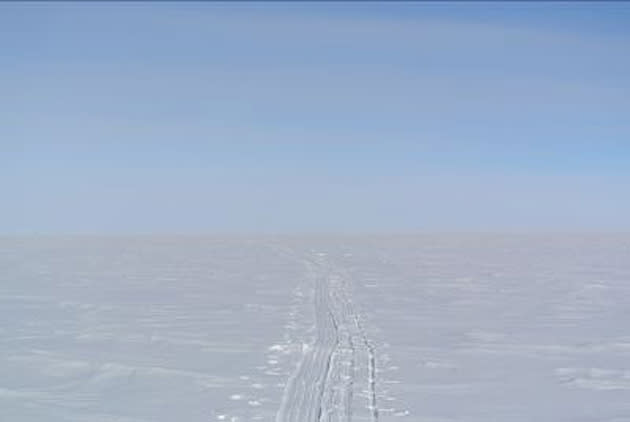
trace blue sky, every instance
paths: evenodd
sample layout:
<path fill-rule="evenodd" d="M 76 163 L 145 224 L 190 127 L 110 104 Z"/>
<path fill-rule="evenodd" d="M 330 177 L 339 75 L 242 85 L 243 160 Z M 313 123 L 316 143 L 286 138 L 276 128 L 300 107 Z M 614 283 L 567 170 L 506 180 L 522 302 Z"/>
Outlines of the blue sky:
<path fill-rule="evenodd" d="M 0 216 L 0 233 L 199 233 L 479 231 L 555 231 L 630 230 L 630 3 L 304 3 L 92 3 L 0 3 L 0 188 L 4 193 Z"/>

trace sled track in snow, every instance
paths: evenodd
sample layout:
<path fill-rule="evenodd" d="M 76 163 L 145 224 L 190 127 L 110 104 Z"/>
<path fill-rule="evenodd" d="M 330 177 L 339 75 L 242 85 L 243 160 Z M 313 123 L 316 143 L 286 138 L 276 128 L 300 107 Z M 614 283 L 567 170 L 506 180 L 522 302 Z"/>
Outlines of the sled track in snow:
<path fill-rule="evenodd" d="M 301 358 L 296 368 L 290 376 L 283 395 L 281 406 L 276 416 L 276 422 L 353 422 L 353 416 L 355 389 L 365 382 L 368 414 L 367 421 L 378 422 L 379 417 L 377 405 L 375 348 L 367 336 L 360 319 L 354 308 L 348 292 L 347 280 L 329 269 L 322 263 L 308 261 L 306 265 L 314 276 L 314 294 L 313 300 L 315 320 L 315 337 L 312 343 L 303 345 Z M 365 370 L 359 369 L 365 364 Z"/>

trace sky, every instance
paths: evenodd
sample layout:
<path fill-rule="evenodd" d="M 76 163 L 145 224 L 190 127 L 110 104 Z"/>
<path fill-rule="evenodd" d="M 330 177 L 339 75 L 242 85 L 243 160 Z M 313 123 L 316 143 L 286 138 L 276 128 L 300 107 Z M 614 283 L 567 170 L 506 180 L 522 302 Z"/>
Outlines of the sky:
<path fill-rule="evenodd" d="M 95 2 L 6 3 L 0 7 L 0 234 L 231 233 L 339 233 L 477 231 L 630 231 L 630 2 L 421 3 L 241 3 Z"/>

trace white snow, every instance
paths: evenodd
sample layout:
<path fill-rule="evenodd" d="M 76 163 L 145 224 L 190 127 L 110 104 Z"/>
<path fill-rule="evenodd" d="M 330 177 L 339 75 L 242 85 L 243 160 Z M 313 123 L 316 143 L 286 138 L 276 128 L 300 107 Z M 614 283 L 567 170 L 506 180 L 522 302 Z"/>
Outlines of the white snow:
<path fill-rule="evenodd" d="M 230 238 L 194 237 L 8 237 L 0 238 L 0 421 L 95 421 L 99 422 L 186 421 L 265 421 L 288 422 L 350 421 L 503 422 L 630 422 L 630 235 L 472 235 Z"/>

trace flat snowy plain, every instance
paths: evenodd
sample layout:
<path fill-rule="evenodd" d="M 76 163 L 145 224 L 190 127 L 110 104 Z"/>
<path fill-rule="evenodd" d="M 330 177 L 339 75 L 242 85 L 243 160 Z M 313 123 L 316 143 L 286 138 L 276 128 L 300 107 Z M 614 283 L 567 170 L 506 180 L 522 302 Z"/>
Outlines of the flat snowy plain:
<path fill-rule="evenodd" d="M 503 422 L 630 422 L 630 235 L 429 235 L 425 236 L 216 238 L 206 237 L 5 237 L 0 239 L 0 421 L 180 422 L 249 421 L 292 422 L 350 421 Z"/>

